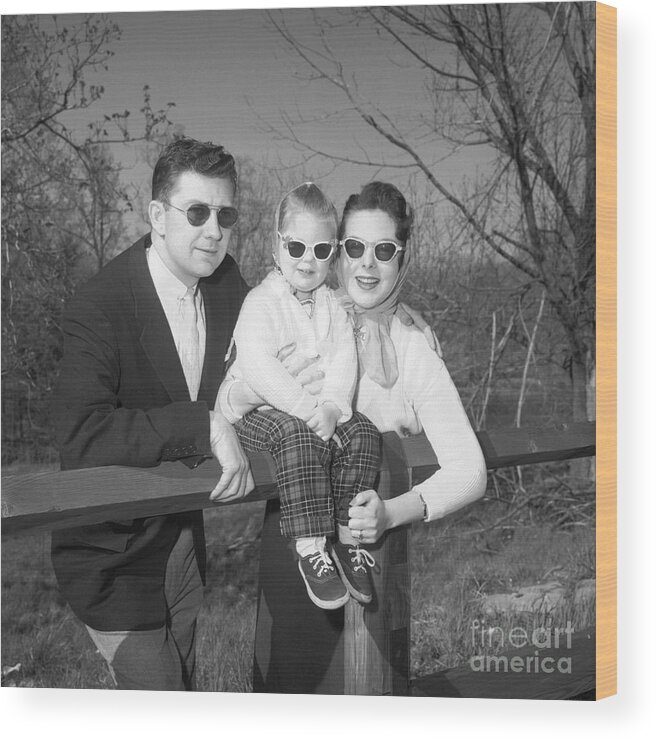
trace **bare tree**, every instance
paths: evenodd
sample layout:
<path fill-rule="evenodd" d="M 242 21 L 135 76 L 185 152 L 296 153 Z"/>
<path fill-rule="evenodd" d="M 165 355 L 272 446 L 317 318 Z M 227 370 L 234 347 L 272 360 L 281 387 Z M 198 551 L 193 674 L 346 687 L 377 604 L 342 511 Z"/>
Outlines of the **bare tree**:
<path fill-rule="evenodd" d="M 315 12 L 316 38 L 308 43 L 292 31 L 291 16 L 283 12 L 269 15 L 273 26 L 303 65 L 313 85 L 333 86 L 342 93 L 349 113 L 374 132 L 392 156 L 377 157 L 365 142 L 361 158 L 318 148 L 303 133 L 303 119 L 286 117 L 277 133 L 317 156 L 419 172 L 439 198 L 449 204 L 466 226 L 470 240 L 480 242 L 521 274 L 526 283 L 543 292 L 563 334 L 564 364 L 571 377 L 573 418 L 586 419 L 586 397 L 594 376 L 595 296 L 595 17 L 592 3 L 539 3 L 527 5 L 458 5 L 360 8 Z M 362 43 L 376 43 L 377 37 L 393 51 L 395 64 L 413 65 L 423 77 L 425 93 L 408 112 L 374 102 L 360 75 L 335 50 L 335 39 L 353 24 L 360 24 Z M 450 145 L 452 154 L 475 148 L 494 157 L 476 183 L 456 186 L 441 177 L 445 143 Z M 345 23 L 335 23 L 336 13 L 342 13 Z"/>
<path fill-rule="evenodd" d="M 82 136 L 67 124 L 66 114 L 90 108 L 103 94 L 102 86 L 86 84 L 85 72 L 105 70 L 113 54 L 109 45 L 120 38 L 120 29 L 105 17 L 87 16 L 76 27 L 62 26 L 56 17 L 49 19 L 33 16 L 8 16 L 2 21 L 3 43 L 2 143 L 4 164 L 22 169 L 29 160 L 40 172 L 35 184 L 23 175 L 23 189 L 27 186 L 38 192 L 40 210 L 56 202 L 58 211 L 67 214 L 64 219 L 50 218 L 50 227 L 76 242 L 92 255 L 99 269 L 109 257 L 122 231 L 122 214 L 132 209 L 131 196 L 121 179 L 122 166 L 117 162 L 112 148 L 151 141 L 166 134 L 171 125 L 167 115 L 172 103 L 162 110 L 153 110 L 148 86 L 144 88 L 142 131 L 135 134 L 129 127 L 130 111 L 117 112 L 90 123 Z"/>
<path fill-rule="evenodd" d="M 85 133 L 73 130 L 67 122 L 67 114 L 89 108 L 102 96 L 103 88 L 86 84 L 85 73 L 106 70 L 112 55 L 110 47 L 120 36 L 119 28 L 104 17 L 88 16 L 75 25 L 62 25 L 58 19 L 32 16 L 2 16 L 2 296 L 3 460 L 26 448 L 35 454 L 50 441 L 46 399 L 55 376 L 59 355 L 59 320 L 64 302 L 81 276 L 83 257 L 91 257 L 92 269 L 99 269 L 111 255 L 123 233 L 123 214 L 132 207 L 129 194 L 121 182 L 121 168 L 111 148 L 150 140 L 168 129 L 168 109 L 156 111 L 151 108 L 148 88 L 144 90 L 143 125 L 138 135 L 129 131 L 129 111 L 113 114 L 89 125 Z"/>
<path fill-rule="evenodd" d="M 271 238 L 273 227 L 273 218 L 278 200 L 282 191 L 282 186 L 276 173 L 249 159 L 241 158 L 237 163 L 239 175 L 238 205 L 240 216 L 230 242 L 230 250 L 237 260 L 242 274 L 249 285 L 253 286 L 260 282 L 272 265 L 272 245 Z"/>

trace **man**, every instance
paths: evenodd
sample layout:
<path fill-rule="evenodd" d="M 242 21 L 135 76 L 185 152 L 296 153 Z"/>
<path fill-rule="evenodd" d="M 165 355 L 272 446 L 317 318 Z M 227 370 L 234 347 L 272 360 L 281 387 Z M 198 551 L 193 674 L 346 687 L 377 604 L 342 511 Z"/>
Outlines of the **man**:
<path fill-rule="evenodd" d="M 223 473 L 210 498 L 223 501 L 243 496 L 253 488 L 248 462 L 229 423 L 213 408 L 235 322 L 247 288 L 233 259 L 225 254 L 237 215 L 235 207 L 236 177 L 234 158 L 221 147 L 184 138 L 166 147 L 154 169 L 149 215 L 152 232 L 114 259 L 80 289 L 66 310 L 63 324 L 64 350 L 55 402 L 55 414 L 62 469 L 115 465 L 146 467 L 177 459 L 192 467 L 208 457 L 217 457 Z M 202 511 L 109 522 L 52 533 L 52 560 L 61 591 L 85 625 L 120 689 L 190 690 L 194 688 L 196 618 L 201 604 L 205 559 Z"/>

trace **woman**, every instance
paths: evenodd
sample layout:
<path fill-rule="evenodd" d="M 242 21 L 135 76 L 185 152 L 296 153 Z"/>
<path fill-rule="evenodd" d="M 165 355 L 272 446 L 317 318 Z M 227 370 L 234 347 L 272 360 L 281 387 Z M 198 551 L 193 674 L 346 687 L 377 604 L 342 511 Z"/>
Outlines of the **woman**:
<path fill-rule="evenodd" d="M 373 489 L 355 495 L 349 513 L 349 527 L 354 537 L 364 544 L 374 544 L 390 528 L 420 520 L 429 521 L 439 519 L 484 495 L 486 481 L 485 461 L 457 392 L 442 359 L 428 345 L 423 334 L 416 327 L 403 324 L 395 313 L 401 289 L 407 277 L 412 253 L 410 238 L 412 215 L 402 194 L 392 185 L 373 181 L 347 200 L 339 230 L 340 255 L 336 266 L 344 305 L 352 316 L 358 349 L 359 375 L 354 407 L 370 419 L 381 432 L 396 431 L 401 437 L 425 432 L 439 460 L 440 469 L 422 483 L 384 502 Z M 341 612 L 327 615 L 321 610 L 303 607 L 303 593 L 294 594 L 295 573 L 283 565 L 288 559 L 278 536 L 277 501 L 268 503 L 263 534 L 258 622 L 272 624 L 266 646 L 257 645 L 254 691 L 341 693 L 341 687 L 331 685 L 329 664 L 334 664 L 343 623 Z M 248 387 L 235 385 L 228 394 L 234 411 L 239 417 L 259 404 Z M 283 653 L 292 632 L 295 648 L 293 656 Z"/>
<path fill-rule="evenodd" d="M 425 481 L 399 496 L 384 502 L 372 490 L 358 494 L 352 503 L 349 526 L 355 537 L 364 543 L 375 543 L 387 529 L 419 520 L 430 521 L 443 517 L 482 496 L 485 492 L 486 470 L 484 459 L 455 387 L 441 358 L 429 348 L 423 336 L 415 327 L 404 325 L 395 315 L 399 294 L 408 274 L 412 253 L 409 241 L 412 216 L 403 196 L 393 185 L 373 181 L 347 200 L 339 231 L 341 251 L 337 268 L 338 277 L 355 321 L 360 367 L 356 407 L 376 425 L 381 432 L 394 431 L 401 436 L 409 436 L 424 431 L 439 460 L 440 469 Z"/>

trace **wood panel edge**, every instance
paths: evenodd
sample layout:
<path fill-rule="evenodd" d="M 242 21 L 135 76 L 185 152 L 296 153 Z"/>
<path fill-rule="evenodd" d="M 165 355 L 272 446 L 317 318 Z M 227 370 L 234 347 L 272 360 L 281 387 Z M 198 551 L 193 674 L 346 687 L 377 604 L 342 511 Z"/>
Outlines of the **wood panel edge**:
<path fill-rule="evenodd" d="M 617 8 L 596 2 L 597 168 L 596 182 L 597 246 L 597 339 L 597 459 L 596 476 L 597 528 L 596 532 L 597 560 L 596 698 L 600 699 L 617 694 L 617 425 L 617 344 L 616 327 L 617 305 L 617 272 L 616 261 L 617 239 Z"/>

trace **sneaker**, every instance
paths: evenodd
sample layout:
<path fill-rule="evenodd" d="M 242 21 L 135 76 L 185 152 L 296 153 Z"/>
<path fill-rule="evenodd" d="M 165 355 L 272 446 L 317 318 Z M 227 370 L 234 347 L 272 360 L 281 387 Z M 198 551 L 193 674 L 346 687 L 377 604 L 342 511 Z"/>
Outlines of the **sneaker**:
<path fill-rule="evenodd" d="M 335 541 L 332 545 L 332 553 L 336 564 L 345 585 L 352 596 L 361 603 L 367 604 L 371 602 L 373 597 L 373 586 L 370 569 L 375 566 L 375 560 L 368 550 L 357 545 L 343 544 Z"/>
<path fill-rule="evenodd" d="M 334 564 L 329 555 L 324 549 L 303 557 L 299 557 L 298 568 L 305 583 L 308 594 L 313 603 L 320 607 L 327 610 L 340 608 L 346 604 L 349 598 L 349 594 L 344 584 L 335 570 Z"/>

